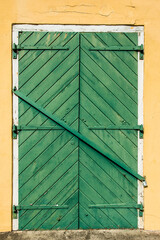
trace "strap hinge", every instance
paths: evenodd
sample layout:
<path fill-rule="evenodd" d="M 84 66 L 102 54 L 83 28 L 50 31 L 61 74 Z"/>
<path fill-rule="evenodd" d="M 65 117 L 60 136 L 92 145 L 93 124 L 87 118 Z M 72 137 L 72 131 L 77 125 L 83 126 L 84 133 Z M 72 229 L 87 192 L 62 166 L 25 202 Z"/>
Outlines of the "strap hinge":
<path fill-rule="evenodd" d="M 19 211 L 24 210 L 37 210 L 52 209 L 67 209 L 70 207 L 67 205 L 61 205 L 57 204 L 53 205 L 35 205 L 32 204 L 28 205 L 19 205 L 15 206 L 14 204 L 13 208 L 13 212 L 16 213 Z"/>
<path fill-rule="evenodd" d="M 37 45 L 39 46 L 35 45 L 37 46 L 33 45 L 20 45 L 22 44 L 16 45 L 14 42 L 13 44 L 12 50 L 13 58 L 13 59 L 17 59 L 17 55 L 18 51 L 25 50 L 57 50 L 55 51 L 60 50 L 69 50 L 69 47 L 63 46 L 46 46 L 42 45 L 44 46 Z"/>
<path fill-rule="evenodd" d="M 140 52 L 140 60 L 143 60 L 144 58 L 144 47 L 142 43 L 140 46 L 108 46 L 96 48 L 97 47 L 93 48 L 90 48 L 89 51 L 135 51 Z"/>
<path fill-rule="evenodd" d="M 144 209 L 142 202 L 141 204 L 125 203 L 120 203 L 118 204 L 98 204 L 90 205 L 87 207 L 92 208 L 101 208 L 112 209 L 110 208 L 114 209 L 118 208 L 122 209 L 127 208 L 135 209 L 139 210 L 139 217 L 143 217 L 143 213 Z"/>
<path fill-rule="evenodd" d="M 88 129 L 93 130 L 130 130 L 139 131 L 139 138 L 141 139 L 143 138 L 144 130 L 142 123 L 141 125 L 134 125 L 136 126 L 128 125 L 123 125 L 119 126 L 115 125 L 105 126 L 89 126 Z"/>

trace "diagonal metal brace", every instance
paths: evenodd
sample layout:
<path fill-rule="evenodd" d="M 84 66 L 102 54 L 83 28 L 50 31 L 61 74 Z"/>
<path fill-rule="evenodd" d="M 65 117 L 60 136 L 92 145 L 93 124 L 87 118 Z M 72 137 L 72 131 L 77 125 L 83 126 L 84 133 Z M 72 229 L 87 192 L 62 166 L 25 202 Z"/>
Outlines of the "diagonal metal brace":
<path fill-rule="evenodd" d="M 100 147 L 86 137 L 81 134 L 77 131 L 68 125 L 63 121 L 58 118 L 57 116 L 53 115 L 45 109 L 35 102 L 19 91 L 14 88 L 13 91 L 13 93 L 26 102 L 39 111 L 65 129 L 76 137 L 96 151 L 109 160 L 127 172 L 131 175 L 143 182 L 145 179 L 144 177 L 140 175 L 118 159 L 117 159 L 108 153 L 106 152 Z"/>

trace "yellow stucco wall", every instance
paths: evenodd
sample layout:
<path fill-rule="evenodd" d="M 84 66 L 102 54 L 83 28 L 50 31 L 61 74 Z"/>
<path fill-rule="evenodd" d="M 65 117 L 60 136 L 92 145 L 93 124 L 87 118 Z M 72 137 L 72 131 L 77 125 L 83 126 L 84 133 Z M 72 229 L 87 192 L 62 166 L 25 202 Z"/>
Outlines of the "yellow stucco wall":
<path fill-rule="evenodd" d="M 11 131 L 12 119 L 11 76 L 11 28 L 13 23 L 60 24 L 103 24 L 110 25 L 115 24 L 144 25 L 145 41 L 145 55 L 144 78 L 144 127 L 145 131 L 144 144 L 144 173 L 147 177 L 147 181 L 149 186 L 145 191 L 145 212 L 144 216 L 145 220 L 145 229 L 154 230 L 160 230 L 160 193 L 159 189 L 160 177 L 160 145 L 159 141 L 160 133 L 160 61 L 160 33 L 159 29 L 160 19 L 160 0 L 82 0 L 21 0 L 9 0 L 5 1 L 1 0 L 0 3 L 0 89 L 0 177 L 0 231 L 11 231 L 11 225 L 12 186 L 12 144 Z"/>

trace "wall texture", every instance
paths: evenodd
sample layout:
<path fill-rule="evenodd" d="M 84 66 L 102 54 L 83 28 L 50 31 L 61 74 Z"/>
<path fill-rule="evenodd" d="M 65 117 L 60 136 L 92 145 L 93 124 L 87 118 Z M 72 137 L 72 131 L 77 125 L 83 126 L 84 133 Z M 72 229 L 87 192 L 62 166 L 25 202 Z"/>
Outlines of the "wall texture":
<path fill-rule="evenodd" d="M 149 186 L 145 191 L 144 201 L 145 199 L 145 229 L 154 230 L 160 230 L 160 193 L 159 188 L 160 176 L 159 172 L 160 160 L 160 150 L 159 143 L 160 129 L 159 125 L 160 113 L 160 63 L 159 59 L 160 53 L 160 33 L 159 29 L 160 15 L 160 0 L 107 0 L 80 0 L 82 1 L 74 0 L 34 0 L 9 0 L 5 1 L 0 1 L 0 56 L 0 117 L 1 115 L 0 124 L 0 185 L 0 231 L 11 231 L 11 225 L 12 186 L 12 139 L 11 135 L 12 117 L 12 97 L 11 93 L 12 85 L 11 56 L 11 37 L 12 24 L 16 23 L 45 24 L 85 24 L 126 25 L 144 25 L 145 41 L 144 88 L 144 127 L 145 131 L 144 138 L 144 173 L 147 177 L 147 182 Z"/>

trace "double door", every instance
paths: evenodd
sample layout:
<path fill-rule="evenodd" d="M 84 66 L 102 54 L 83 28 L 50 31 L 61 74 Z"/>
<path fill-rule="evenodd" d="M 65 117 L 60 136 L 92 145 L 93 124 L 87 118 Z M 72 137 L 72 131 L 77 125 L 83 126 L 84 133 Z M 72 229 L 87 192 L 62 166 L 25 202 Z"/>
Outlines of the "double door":
<path fill-rule="evenodd" d="M 18 125 L 16 129 L 18 134 L 19 150 L 19 205 L 14 207 L 18 213 L 19 229 L 25 230 L 46 229 L 76 229 L 129 228 L 137 228 L 138 217 L 141 207 L 137 202 L 138 197 L 137 190 L 139 176 L 137 172 L 138 144 L 138 75 L 138 52 L 136 48 L 138 44 L 138 33 L 97 33 L 53 32 L 25 32 L 19 32 L 17 51 L 18 55 L 19 80 L 18 88 L 13 91 L 19 97 L 18 108 Z"/>

